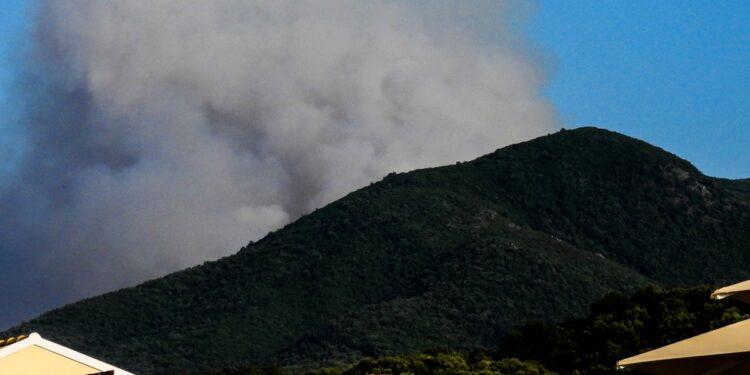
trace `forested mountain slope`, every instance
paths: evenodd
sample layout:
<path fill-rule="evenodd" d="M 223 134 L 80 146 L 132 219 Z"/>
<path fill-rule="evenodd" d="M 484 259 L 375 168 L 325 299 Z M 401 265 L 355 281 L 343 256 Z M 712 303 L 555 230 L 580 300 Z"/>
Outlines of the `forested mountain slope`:
<path fill-rule="evenodd" d="M 598 252 L 649 277 L 668 283 L 728 282 L 750 277 L 747 266 L 750 261 L 750 204 L 748 180 L 715 179 L 704 175 L 688 162 L 644 142 L 608 131 L 591 128 L 582 128 L 507 147 L 472 162 L 469 170 L 478 185 L 488 188 L 488 198 L 502 202 L 507 216 L 534 229 L 555 235 L 579 247 Z"/>
<path fill-rule="evenodd" d="M 625 291 L 650 283 L 726 283 L 750 277 L 750 208 L 743 181 L 719 180 L 704 176 L 689 163 L 649 144 L 604 130 L 585 128 L 562 132 L 502 149 L 470 162 L 391 175 L 306 216 L 227 257 L 130 288 L 71 304 L 16 327 L 13 332 L 39 331 L 44 336 L 137 373 L 197 373 L 207 368 L 254 362 L 276 362 L 298 368 L 354 361 L 366 355 L 412 352 L 438 346 L 462 349 L 492 346 L 497 334 L 530 320 L 558 319 L 584 313 L 587 305 L 610 290 Z"/>

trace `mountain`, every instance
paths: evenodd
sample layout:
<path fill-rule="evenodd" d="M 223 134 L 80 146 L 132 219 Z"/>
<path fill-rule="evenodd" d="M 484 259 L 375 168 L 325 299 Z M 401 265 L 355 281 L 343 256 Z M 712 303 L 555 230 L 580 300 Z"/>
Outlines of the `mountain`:
<path fill-rule="evenodd" d="M 4 334 L 35 331 L 51 339 L 138 373 L 199 373 L 205 369 L 249 363 L 273 362 L 296 368 L 354 362 L 363 356 L 415 352 L 436 346 L 460 350 L 493 346 L 499 334 L 527 321 L 560 319 L 584 314 L 588 304 L 610 291 L 627 291 L 648 284 L 728 283 L 750 277 L 750 184 L 747 180 L 725 180 L 705 176 L 688 162 L 644 142 L 601 129 L 585 128 L 560 132 L 503 149 L 469 162 L 388 176 L 251 243 L 236 254 L 129 288 L 84 300 L 47 313 Z"/>

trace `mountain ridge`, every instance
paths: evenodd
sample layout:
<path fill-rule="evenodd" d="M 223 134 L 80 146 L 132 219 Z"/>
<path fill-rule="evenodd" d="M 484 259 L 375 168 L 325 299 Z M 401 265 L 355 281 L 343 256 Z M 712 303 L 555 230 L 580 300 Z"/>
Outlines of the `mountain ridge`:
<path fill-rule="evenodd" d="M 743 193 L 744 181 L 708 178 L 688 162 L 647 143 L 601 129 L 581 128 L 557 133 L 507 147 L 468 162 L 389 175 L 285 226 L 232 255 L 129 288 L 67 305 L 14 328 L 10 332 L 38 331 L 54 340 L 141 373 L 196 373 L 206 368 L 269 361 L 299 367 L 354 362 L 362 356 L 410 352 L 441 346 L 467 350 L 490 345 L 499 333 L 531 319 L 549 320 L 583 314 L 588 304 L 609 291 L 628 291 L 647 284 L 724 283 L 748 276 L 750 236 L 750 199 Z"/>

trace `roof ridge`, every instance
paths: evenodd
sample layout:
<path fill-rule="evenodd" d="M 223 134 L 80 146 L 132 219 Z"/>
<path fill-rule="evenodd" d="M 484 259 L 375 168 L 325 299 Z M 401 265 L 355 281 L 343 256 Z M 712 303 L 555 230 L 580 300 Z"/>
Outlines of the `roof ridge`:
<path fill-rule="evenodd" d="M 0 347 L 4 347 L 10 345 L 28 338 L 28 335 L 20 334 L 22 335 L 15 336 L 5 339 L 0 339 Z"/>

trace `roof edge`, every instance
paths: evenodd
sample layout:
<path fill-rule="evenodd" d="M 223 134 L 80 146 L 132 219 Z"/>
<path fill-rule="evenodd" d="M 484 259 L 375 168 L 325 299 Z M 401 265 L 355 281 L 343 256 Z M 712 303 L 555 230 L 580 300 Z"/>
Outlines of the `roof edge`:
<path fill-rule="evenodd" d="M 61 345 L 45 339 L 39 333 L 32 332 L 28 337 L 22 340 L 0 348 L 0 358 L 2 358 L 32 346 L 37 346 L 68 358 L 75 361 L 94 368 L 103 372 L 113 370 L 115 375 L 136 375 L 126 371 Z"/>

